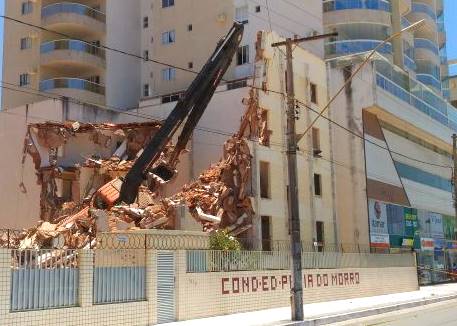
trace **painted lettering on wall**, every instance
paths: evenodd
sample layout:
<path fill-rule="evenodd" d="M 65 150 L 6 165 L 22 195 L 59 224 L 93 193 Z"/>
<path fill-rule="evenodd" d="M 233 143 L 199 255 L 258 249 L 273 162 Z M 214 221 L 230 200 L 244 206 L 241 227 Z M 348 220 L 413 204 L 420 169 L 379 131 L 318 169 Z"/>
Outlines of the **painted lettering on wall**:
<path fill-rule="evenodd" d="M 266 292 L 282 290 L 291 290 L 291 275 L 282 275 L 280 276 L 259 276 L 227 277 L 221 279 L 221 291 L 223 295 L 247 293 Z M 357 272 L 347 272 L 345 273 L 326 273 L 304 274 L 303 281 L 303 288 L 345 287 L 356 286 L 360 284 L 360 274 Z"/>

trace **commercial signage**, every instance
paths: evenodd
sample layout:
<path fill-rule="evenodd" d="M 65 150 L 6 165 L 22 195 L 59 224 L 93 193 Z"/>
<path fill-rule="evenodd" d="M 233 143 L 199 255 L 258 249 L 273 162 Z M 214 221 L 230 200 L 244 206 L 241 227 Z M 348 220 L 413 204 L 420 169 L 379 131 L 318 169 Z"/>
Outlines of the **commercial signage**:
<path fill-rule="evenodd" d="M 401 206 L 389 204 L 386 205 L 387 217 L 388 227 L 388 231 L 390 235 L 396 235 L 403 236 L 404 230 L 405 219 L 404 214 L 404 208 Z"/>
<path fill-rule="evenodd" d="M 222 295 L 244 294 L 248 293 L 265 292 L 269 292 L 285 290 L 290 291 L 292 282 L 290 273 L 286 275 L 278 276 L 265 275 L 263 276 L 247 276 L 227 277 L 221 279 L 221 291 Z M 360 272 L 355 272 L 333 273 L 329 273 L 303 274 L 303 286 L 305 289 L 318 288 L 354 287 L 359 286 L 360 282 Z"/>
<path fill-rule="evenodd" d="M 431 227 L 430 228 L 432 237 L 436 239 L 440 239 L 444 238 L 443 223 L 443 218 L 441 214 L 435 213 L 429 213 L 431 223 Z"/>
<path fill-rule="evenodd" d="M 414 241 L 414 239 L 412 238 L 403 238 L 402 243 L 402 247 L 413 247 Z"/>
<path fill-rule="evenodd" d="M 414 237 L 418 231 L 418 220 L 417 211 L 416 209 L 408 208 L 404 208 L 404 213 L 405 223 L 404 234 L 405 236 L 410 238 L 414 238 Z"/>
<path fill-rule="evenodd" d="M 457 229 L 456 228 L 456 218 L 452 216 L 443 215 L 443 223 L 444 237 L 449 240 L 452 239 L 454 239 Z"/>
<path fill-rule="evenodd" d="M 457 241 L 447 241 L 446 246 L 447 249 L 457 249 Z"/>
<path fill-rule="evenodd" d="M 382 203 L 382 202 L 370 199 L 368 205 L 369 203 L 369 212 L 370 232 L 371 234 L 380 235 L 388 235 L 387 213 L 386 204 Z"/>
<path fill-rule="evenodd" d="M 435 248 L 435 246 L 434 239 L 430 238 L 421 238 L 421 249 L 424 250 L 429 250 L 433 251 Z"/>
<path fill-rule="evenodd" d="M 389 248 L 390 246 L 389 236 L 388 234 L 384 235 L 371 234 L 370 237 L 370 243 L 371 247 L 382 248 Z"/>

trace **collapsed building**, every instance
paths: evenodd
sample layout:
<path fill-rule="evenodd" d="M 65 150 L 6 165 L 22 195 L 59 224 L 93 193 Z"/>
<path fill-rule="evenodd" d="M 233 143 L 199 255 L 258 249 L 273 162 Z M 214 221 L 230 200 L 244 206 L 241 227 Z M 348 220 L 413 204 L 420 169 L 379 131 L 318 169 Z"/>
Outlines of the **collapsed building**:
<path fill-rule="evenodd" d="M 251 155 L 248 139 L 257 140 L 262 144 L 268 144 L 270 134 L 263 110 L 258 104 L 257 91 L 251 90 L 250 97 L 242 100 L 247 108 L 241 122 L 239 131 L 224 143 L 221 161 L 212 165 L 196 179 L 176 187 L 148 174 L 140 188 L 135 203 L 128 205 L 118 201 L 123 179 L 161 125 L 160 120 L 141 123 L 111 124 L 107 123 L 95 124 L 72 121 L 57 123 L 52 122 L 29 124 L 24 142 L 23 161 L 31 156 L 36 170 L 37 181 L 41 188 L 39 223 L 13 239 L 20 248 L 34 248 L 59 247 L 80 248 L 96 246 L 96 232 L 125 232 L 142 229 L 180 229 L 177 213 L 183 206 L 206 233 L 222 228 L 227 230 L 234 236 L 245 237 L 252 226 L 252 221 L 255 214 L 251 200 Z M 152 170 L 165 161 L 175 147 L 170 142 L 161 154 L 161 159 L 149 168 Z M 176 188 L 172 195 L 166 196 L 166 189 Z M 186 151 L 180 155 L 188 155 Z"/>

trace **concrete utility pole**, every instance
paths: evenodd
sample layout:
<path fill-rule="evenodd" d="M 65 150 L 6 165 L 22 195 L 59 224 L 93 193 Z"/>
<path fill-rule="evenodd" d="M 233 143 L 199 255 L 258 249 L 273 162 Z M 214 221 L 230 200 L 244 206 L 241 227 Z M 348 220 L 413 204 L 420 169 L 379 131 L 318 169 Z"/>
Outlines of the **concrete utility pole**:
<path fill-rule="evenodd" d="M 293 63 L 293 45 L 303 42 L 325 38 L 338 35 L 337 33 L 334 33 L 297 39 L 288 38 L 286 41 L 272 44 L 272 47 L 286 46 L 287 66 L 287 102 L 288 106 L 287 115 L 287 147 L 289 191 L 289 219 L 291 227 L 291 244 L 292 266 L 292 290 L 291 299 L 292 321 L 301 321 L 304 319 L 303 300 L 302 267 L 301 256 L 302 251 L 300 229 L 297 170 L 297 138 L 295 124 L 296 120 Z"/>
<path fill-rule="evenodd" d="M 453 161 L 454 165 L 453 174 L 453 196 L 455 212 L 455 216 L 457 217 L 457 134 L 453 134 L 452 139 L 453 137 Z"/>

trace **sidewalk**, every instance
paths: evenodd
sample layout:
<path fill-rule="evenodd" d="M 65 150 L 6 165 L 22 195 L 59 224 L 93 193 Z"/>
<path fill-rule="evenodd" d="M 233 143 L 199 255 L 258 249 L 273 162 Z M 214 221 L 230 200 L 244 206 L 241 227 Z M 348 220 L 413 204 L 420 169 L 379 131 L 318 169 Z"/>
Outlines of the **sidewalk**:
<path fill-rule="evenodd" d="M 358 318 L 429 304 L 446 300 L 457 299 L 457 284 L 447 284 L 434 286 L 422 287 L 419 291 L 372 297 L 308 304 L 304 306 L 305 314 L 305 322 L 290 322 L 290 308 L 288 307 L 245 313 L 223 316 L 165 324 L 168 326 L 205 326 L 214 325 L 221 326 L 225 325 L 242 326 L 305 325 L 324 325 L 356 318 Z"/>

